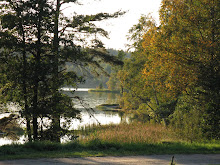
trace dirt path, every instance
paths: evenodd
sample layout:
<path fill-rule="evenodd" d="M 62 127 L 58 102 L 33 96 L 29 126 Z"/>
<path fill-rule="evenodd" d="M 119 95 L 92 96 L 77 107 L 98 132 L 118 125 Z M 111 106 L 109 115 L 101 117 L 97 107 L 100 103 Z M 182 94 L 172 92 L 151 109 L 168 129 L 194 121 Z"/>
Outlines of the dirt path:
<path fill-rule="evenodd" d="M 0 165 L 55 165 L 93 165 L 145 165 L 169 165 L 171 161 L 171 159 L 173 155 L 149 155 L 147 156 L 136 156 L 114 157 L 95 157 L 73 158 L 65 158 L 43 159 L 28 159 L 14 160 L 10 160 L 0 161 Z M 194 155 L 174 155 L 174 160 L 176 164 L 177 165 L 213 165 L 217 164 L 220 165 L 220 154 L 196 154 Z"/>

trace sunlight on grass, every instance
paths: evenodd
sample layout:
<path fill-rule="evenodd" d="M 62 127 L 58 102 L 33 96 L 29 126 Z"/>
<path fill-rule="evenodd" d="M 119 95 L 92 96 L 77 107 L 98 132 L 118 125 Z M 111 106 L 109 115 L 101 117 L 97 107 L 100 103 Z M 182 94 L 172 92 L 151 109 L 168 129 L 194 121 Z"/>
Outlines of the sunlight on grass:
<path fill-rule="evenodd" d="M 99 139 L 99 140 L 111 143 L 111 142 L 118 143 L 147 143 L 161 143 L 165 142 L 176 141 L 177 139 L 171 129 L 167 128 L 164 126 L 157 124 L 152 124 L 144 123 L 146 124 L 140 123 L 136 123 L 128 124 L 124 123 L 124 124 L 117 125 L 99 126 L 101 127 L 97 126 L 93 129 L 96 130 L 90 134 L 90 135 L 83 139 L 85 141 L 90 141 L 95 139 Z"/>

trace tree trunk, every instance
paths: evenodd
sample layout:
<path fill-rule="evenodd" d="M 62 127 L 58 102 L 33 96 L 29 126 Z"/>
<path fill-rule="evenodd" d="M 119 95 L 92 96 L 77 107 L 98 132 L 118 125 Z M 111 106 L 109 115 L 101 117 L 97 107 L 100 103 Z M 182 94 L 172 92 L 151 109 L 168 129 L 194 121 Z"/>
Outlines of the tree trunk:
<path fill-rule="evenodd" d="M 59 95 L 58 91 L 59 87 L 59 83 L 58 72 L 59 72 L 58 68 L 59 62 L 59 39 L 58 35 L 59 31 L 58 32 L 59 23 L 60 5 L 60 0 L 57 0 L 56 9 L 54 20 L 54 39 L 53 44 L 54 60 L 54 64 L 53 69 L 54 69 L 53 73 L 54 75 L 53 94 L 54 108 L 60 107 L 55 105 L 59 104 Z M 55 109 L 52 111 L 54 111 L 52 115 L 52 126 L 53 136 L 51 139 L 51 140 L 56 142 L 60 142 L 61 127 L 60 126 L 60 114 L 59 109 Z"/>
<path fill-rule="evenodd" d="M 26 52 L 25 36 L 25 35 L 22 25 L 21 26 L 22 32 L 23 42 L 22 40 L 23 44 L 23 50 L 22 55 L 23 53 L 23 66 L 22 77 L 23 81 L 22 85 L 23 83 L 23 87 L 24 103 L 24 107 L 26 122 L 27 129 L 28 139 L 29 142 L 32 141 L 31 133 L 30 120 L 30 114 L 27 101 L 27 87 L 26 82 L 27 78 L 26 75 L 27 67 Z"/>
<path fill-rule="evenodd" d="M 38 124 L 37 120 L 38 116 L 37 110 L 38 112 L 38 96 L 39 84 L 40 80 L 39 79 L 39 75 L 41 71 L 40 72 L 41 64 L 40 62 L 41 58 L 41 47 L 42 49 L 41 40 L 41 29 L 42 23 L 41 25 L 42 17 L 42 13 L 43 7 L 41 3 L 43 2 L 41 0 L 38 2 L 39 10 L 37 24 L 37 40 L 36 51 L 35 64 L 34 81 L 34 89 L 33 106 L 33 135 L 34 141 L 38 140 Z"/>

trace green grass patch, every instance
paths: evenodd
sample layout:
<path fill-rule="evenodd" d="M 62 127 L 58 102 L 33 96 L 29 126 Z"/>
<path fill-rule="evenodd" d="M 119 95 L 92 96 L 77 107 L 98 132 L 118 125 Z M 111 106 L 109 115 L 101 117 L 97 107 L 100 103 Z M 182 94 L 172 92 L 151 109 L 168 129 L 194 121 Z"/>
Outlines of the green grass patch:
<path fill-rule="evenodd" d="M 33 158 L 45 158 L 68 157 L 76 157 L 99 156 L 114 156 L 137 155 L 164 154 L 213 154 L 220 153 L 220 141 L 194 142 L 193 143 L 187 142 L 175 137 L 175 133 L 170 129 L 161 125 L 142 123 L 133 123 L 131 124 L 109 125 L 88 127 L 81 130 L 80 134 L 85 136 L 82 138 L 80 138 L 76 141 L 64 144 L 56 143 L 49 142 L 49 141 L 20 144 L 5 145 L 0 147 L 0 159 L 10 159 Z"/>
<path fill-rule="evenodd" d="M 163 154 L 211 154 L 220 153 L 220 146 L 215 144 L 211 144 L 207 143 L 208 144 L 184 143 L 173 143 L 165 144 L 161 143 L 155 144 L 144 144 L 140 143 L 132 144 L 127 144 L 109 143 L 103 142 L 97 139 L 90 142 L 86 144 L 75 144 L 71 143 L 65 144 L 48 144 L 48 146 L 44 143 L 42 144 L 39 142 L 31 144 L 25 145 L 27 144 L 21 145 L 9 145 L 0 147 L 0 160 L 9 159 L 13 159 L 36 158 L 47 158 L 70 157 L 79 157 L 100 156 L 115 156 L 136 155 L 140 155 Z M 32 146 L 34 148 L 29 148 Z"/>

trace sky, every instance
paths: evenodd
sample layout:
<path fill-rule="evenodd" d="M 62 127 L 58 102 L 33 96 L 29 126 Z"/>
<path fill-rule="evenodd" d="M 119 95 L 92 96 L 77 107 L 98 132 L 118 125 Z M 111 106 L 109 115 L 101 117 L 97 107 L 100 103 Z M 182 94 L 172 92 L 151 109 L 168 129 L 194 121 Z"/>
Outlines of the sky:
<path fill-rule="evenodd" d="M 128 11 L 124 15 L 119 17 L 119 18 L 110 19 L 101 23 L 97 25 L 101 27 L 104 29 L 109 32 L 109 39 L 102 38 L 103 43 L 104 43 L 106 48 L 113 48 L 119 50 L 125 50 L 128 48 L 124 45 L 128 44 L 127 37 L 129 29 L 134 25 L 138 23 L 139 18 L 143 15 L 147 15 L 150 13 L 157 22 L 159 23 L 159 10 L 161 2 L 161 0 L 79 0 L 79 2 L 83 5 L 78 5 L 68 4 L 68 5 L 64 7 L 63 13 L 68 16 L 68 15 L 72 15 L 74 12 L 78 14 L 95 14 L 101 12 L 113 13 L 120 10 L 123 11 Z"/>

